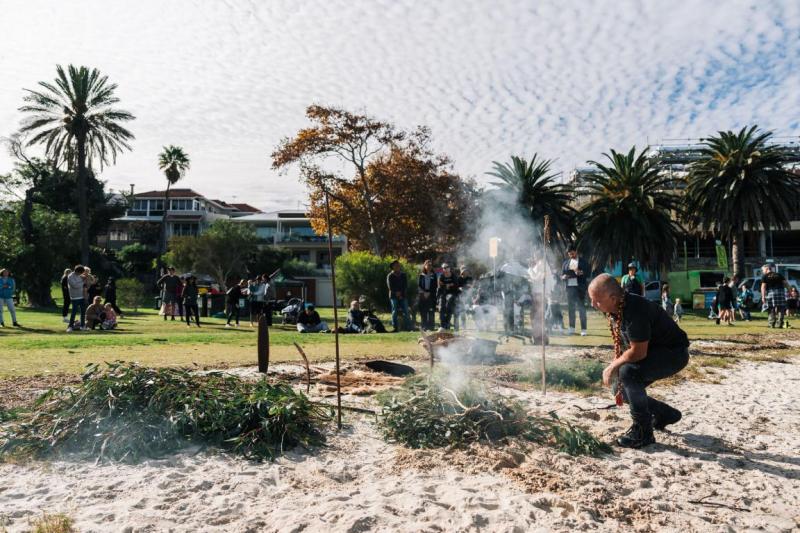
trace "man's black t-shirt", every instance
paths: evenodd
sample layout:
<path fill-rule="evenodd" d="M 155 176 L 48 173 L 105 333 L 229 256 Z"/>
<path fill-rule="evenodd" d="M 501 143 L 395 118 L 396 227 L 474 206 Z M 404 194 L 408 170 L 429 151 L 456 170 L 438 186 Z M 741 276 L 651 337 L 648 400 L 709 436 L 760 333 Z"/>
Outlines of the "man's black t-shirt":
<path fill-rule="evenodd" d="M 774 272 L 770 272 L 762 276 L 761 281 L 766 286 L 766 290 L 780 289 L 784 289 L 784 283 L 785 279 L 780 273 Z"/>
<path fill-rule="evenodd" d="M 687 335 L 663 309 L 660 305 L 635 294 L 626 293 L 622 319 L 621 332 L 626 341 L 633 341 L 640 342 L 649 341 L 649 347 L 683 348 L 688 347 L 689 343 Z"/>
<path fill-rule="evenodd" d="M 310 325 L 314 326 L 320 324 L 321 320 L 320 316 L 316 310 L 313 310 L 309 312 L 301 312 L 298 317 L 297 321 L 299 324 Z"/>

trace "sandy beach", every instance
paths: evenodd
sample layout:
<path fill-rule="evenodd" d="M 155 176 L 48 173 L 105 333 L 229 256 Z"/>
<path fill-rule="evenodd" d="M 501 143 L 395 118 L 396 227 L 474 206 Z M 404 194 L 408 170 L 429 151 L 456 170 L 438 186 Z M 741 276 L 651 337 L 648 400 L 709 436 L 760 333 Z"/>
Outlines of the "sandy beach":
<path fill-rule="evenodd" d="M 273 463 L 258 464 L 223 455 L 194 450 L 135 466 L 61 461 L 23 465 L 0 464 L 0 522 L 9 532 L 22 531 L 42 512 L 68 514 L 81 532 L 230 531 L 234 532 L 371 531 L 792 531 L 800 527 L 800 413 L 796 407 L 800 370 L 793 355 L 788 363 L 745 362 L 719 372 L 718 383 L 687 381 L 653 390 L 655 396 L 667 397 L 685 416 L 672 432 L 656 433 L 658 443 L 642 451 L 615 449 L 615 454 L 597 458 L 573 457 L 549 449 L 519 444 L 500 449 L 482 444 L 459 450 L 410 450 L 384 441 L 371 415 L 346 414 L 347 427 L 340 433 L 332 432 L 326 447 L 310 451 L 292 451 Z M 630 424 L 625 410 L 605 409 L 610 398 L 551 392 L 542 398 L 541 393 L 504 389 L 540 413 L 554 410 L 609 441 Z M 709 349 L 701 344 L 692 349 Z"/>

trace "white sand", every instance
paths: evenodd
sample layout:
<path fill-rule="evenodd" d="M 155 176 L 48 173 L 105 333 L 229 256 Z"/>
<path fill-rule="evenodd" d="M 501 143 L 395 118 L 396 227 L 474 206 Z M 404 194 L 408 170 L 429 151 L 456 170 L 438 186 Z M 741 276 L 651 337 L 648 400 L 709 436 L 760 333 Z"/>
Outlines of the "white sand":
<path fill-rule="evenodd" d="M 800 412 L 795 405 L 800 398 L 800 366 L 795 364 L 743 363 L 728 371 L 722 384 L 684 383 L 672 389 L 655 389 L 685 413 L 673 433 L 656 433 L 659 443 L 644 451 L 624 450 L 603 458 L 574 458 L 545 449 L 530 449 L 526 455 L 479 446 L 459 451 L 411 451 L 383 442 L 369 417 L 359 419 L 348 413 L 352 428 L 331 437 L 328 446 L 312 453 L 291 453 L 272 464 L 256 464 L 234 458 L 185 453 L 165 460 L 130 466 L 59 462 L 22 466 L 0 465 L 0 521 L 10 532 L 26 530 L 30 519 L 44 512 L 63 512 L 75 518 L 79 531 L 352 531 L 572 531 L 576 530 L 629 531 L 797 531 L 800 526 Z M 580 411 L 573 406 L 594 407 L 609 404 L 609 398 L 584 398 L 551 392 L 544 400 L 537 393 L 509 392 L 544 410 L 557 409 L 562 416 L 573 417 L 608 440 L 629 425 L 625 410 Z M 689 502 L 703 499 L 708 505 Z"/>

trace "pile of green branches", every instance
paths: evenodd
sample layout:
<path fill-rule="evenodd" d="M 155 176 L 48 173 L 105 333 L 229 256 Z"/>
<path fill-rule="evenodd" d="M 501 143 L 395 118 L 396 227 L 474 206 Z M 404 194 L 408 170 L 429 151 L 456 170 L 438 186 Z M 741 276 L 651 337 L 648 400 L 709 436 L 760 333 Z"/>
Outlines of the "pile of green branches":
<path fill-rule="evenodd" d="M 560 419 L 552 412 L 543 417 L 530 415 L 519 402 L 484 392 L 478 384 L 472 382 L 456 391 L 445 386 L 440 379 L 434 377 L 427 380 L 408 380 L 403 387 L 386 392 L 378 397 L 382 407 L 381 423 L 386 437 L 413 448 L 430 448 L 466 445 L 477 441 L 503 442 L 512 437 L 550 446 L 572 455 L 597 455 L 603 452 L 610 452 L 610 447 L 586 431 Z"/>
<path fill-rule="evenodd" d="M 52 389 L 39 398 L 32 409 L 7 425 L 0 439 L 0 457 L 32 458 L 67 454 L 119 461 L 134 462 L 143 458 L 160 457 L 189 445 L 214 446 L 254 459 L 270 459 L 285 450 L 299 445 L 312 446 L 325 442 L 321 427 L 331 419 L 330 409 L 314 403 L 287 385 L 272 385 L 263 380 L 252 382 L 224 373 L 200 374 L 183 369 L 141 367 L 134 363 L 114 362 L 101 369 L 96 365 L 89 365 L 79 386 Z"/>

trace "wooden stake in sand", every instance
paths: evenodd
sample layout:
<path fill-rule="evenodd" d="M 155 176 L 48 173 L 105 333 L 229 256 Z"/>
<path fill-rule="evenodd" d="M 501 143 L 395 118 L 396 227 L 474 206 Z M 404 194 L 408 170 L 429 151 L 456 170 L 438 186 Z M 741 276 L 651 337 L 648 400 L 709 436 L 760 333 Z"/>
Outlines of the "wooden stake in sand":
<path fill-rule="evenodd" d="M 545 309 L 547 300 L 546 297 L 546 283 L 548 267 L 547 258 L 547 251 L 550 241 L 550 215 L 544 215 L 543 240 L 543 268 L 542 289 L 541 312 L 541 347 L 542 351 L 541 360 L 542 386 L 543 395 L 547 394 L 546 393 L 546 336 Z"/>
<path fill-rule="evenodd" d="M 339 429 L 342 429 L 341 410 L 342 412 L 341 401 L 340 364 L 339 332 L 338 321 L 338 313 L 335 274 L 335 262 L 333 253 L 331 219 L 328 192 L 326 188 L 325 195 L 326 223 L 327 227 L 329 256 L 331 264 L 331 276 L 333 300 L 334 324 L 335 348 L 335 364 L 337 391 L 337 424 Z"/>
<path fill-rule="evenodd" d="M 268 370 L 270 349 L 269 344 L 269 336 L 268 321 L 266 315 L 262 314 L 258 319 L 257 354 L 258 352 L 258 369 L 260 373 L 266 374 Z"/>

